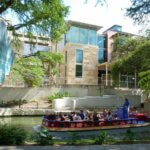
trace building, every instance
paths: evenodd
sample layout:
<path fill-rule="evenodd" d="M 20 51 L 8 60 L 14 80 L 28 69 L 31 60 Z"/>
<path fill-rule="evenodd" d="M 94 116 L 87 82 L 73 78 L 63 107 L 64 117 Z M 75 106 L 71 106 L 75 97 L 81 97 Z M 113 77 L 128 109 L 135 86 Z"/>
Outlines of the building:
<path fill-rule="evenodd" d="M 14 52 L 11 46 L 11 36 L 10 32 L 7 31 L 7 22 L 6 22 L 1 19 L 0 20 L 0 86 L 4 81 L 6 76 L 9 75 L 10 70 L 14 59 Z"/>
<path fill-rule="evenodd" d="M 23 51 L 21 52 L 22 56 L 28 56 L 32 55 L 38 51 L 53 51 L 63 53 L 65 63 L 59 66 L 59 74 L 56 78 L 55 83 L 59 85 L 103 85 L 107 86 L 112 85 L 111 74 L 110 76 L 111 64 L 111 54 L 113 50 L 113 45 L 112 47 L 113 39 L 114 35 L 121 34 L 129 34 L 122 31 L 122 27 L 118 25 L 114 25 L 105 31 L 101 34 L 98 34 L 98 31 L 103 27 L 99 26 L 80 22 L 72 21 L 68 21 L 70 28 L 66 35 L 63 35 L 63 40 L 58 43 L 51 43 L 49 38 L 40 36 L 34 36 L 31 42 L 27 35 L 21 34 L 16 34 L 22 42 L 22 47 Z"/>
<path fill-rule="evenodd" d="M 70 26 L 70 30 L 68 32 L 64 37 L 64 46 L 61 51 L 63 54 L 65 58 L 65 65 L 61 66 L 60 73 L 60 78 L 63 83 L 64 84 L 68 84 L 68 85 L 72 84 L 85 85 L 94 85 L 103 84 L 107 86 L 112 85 L 111 74 L 110 76 L 111 64 L 111 54 L 113 49 L 112 45 L 113 41 L 113 37 L 115 34 L 122 33 L 122 27 L 118 25 L 115 25 L 111 27 L 105 31 L 101 34 L 98 34 L 98 31 L 103 27 L 94 25 L 78 22 L 73 21 L 69 21 Z"/>
<path fill-rule="evenodd" d="M 7 30 L 8 23 L 6 21 L 2 20 L 0 20 L 0 36 L 1 34 L 0 41 L 0 86 L 17 86 L 19 85 L 24 86 L 24 84 L 19 80 L 15 80 L 17 81 L 12 80 L 11 76 L 9 73 L 15 57 L 19 56 L 20 57 L 27 57 L 33 55 L 38 51 L 51 51 L 52 47 L 50 39 L 48 37 L 40 36 L 33 36 L 31 40 L 27 34 L 17 33 L 14 34 L 16 35 L 12 35 L 12 32 Z M 13 41 L 16 37 L 18 41 L 19 39 L 19 49 L 16 50 L 13 45 Z"/>
<path fill-rule="evenodd" d="M 70 26 L 70 30 L 68 32 L 64 37 L 64 44 L 65 42 L 63 49 L 60 51 L 63 53 L 65 60 L 65 64 L 60 66 L 60 75 L 61 81 L 65 84 L 69 84 L 90 85 L 97 85 L 98 81 L 98 76 L 97 78 L 98 72 L 97 66 L 98 64 L 98 53 L 99 49 L 97 43 L 97 31 L 102 28 L 101 27 L 101 26 L 92 25 L 79 22 L 69 21 Z"/>

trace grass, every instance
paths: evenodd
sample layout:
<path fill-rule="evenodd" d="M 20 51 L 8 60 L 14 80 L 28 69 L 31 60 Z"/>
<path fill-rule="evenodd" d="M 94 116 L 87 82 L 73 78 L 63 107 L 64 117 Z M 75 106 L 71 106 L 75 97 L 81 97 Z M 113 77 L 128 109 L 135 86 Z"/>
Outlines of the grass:
<path fill-rule="evenodd" d="M 145 144 L 150 143 L 150 134 L 149 137 L 143 138 L 135 139 L 131 141 L 122 139 L 116 139 L 111 137 L 110 139 L 110 137 L 102 144 L 108 145 L 113 145 L 128 144 Z M 66 138 L 65 140 L 55 139 L 53 141 L 53 145 L 95 145 L 95 140 L 94 138 L 90 138 L 86 139 L 87 138 L 83 138 L 81 139 L 77 139 L 74 143 L 68 144 L 68 140 Z M 39 144 L 31 140 L 34 140 L 32 139 L 31 139 L 27 141 L 26 144 L 27 145 L 39 145 Z M 101 144 L 97 144 L 100 145 L 101 145 Z"/>
<path fill-rule="evenodd" d="M 25 135 L 24 130 L 17 126 L 11 128 L 7 125 L 3 125 L 2 127 L 1 125 L 1 142 L 0 144 L 3 145 L 93 145 L 97 144 L 98 145 L 105 144 L 109 145 L 128 144 L 145 144 L 150 143 L 150 132 L 146 132 L 136 133 L 129 130 L 124 134 L 116 135 L 108 135 L 108 133 L 101 132 L 98 136 L 91 138 L 82 138 L 79 133 L 77 134 L 73 133 L 75 134 L 70 133 L 70 138 L 68 139 L 55 139 L 50 135 L 49 134 L 48 138 L 42 138 L 42 137 L 38 135 L 36 136 L 32 133 Z M 18 138 L 23 140 L 18 143 Z"/>
<path fill-rule="evenodd" d="M 130 142 L 132 141 L 128 141 L 118 140 L 110 139 L 105 143 L 103 144 L 107 145 L 106 144 L 110 145 L 125 144 L 143 144 L 150 143 L 150 139 L 144 140 L 137 140 Z M 77 140 L 75 144 L 71 144 L 74 145 L 95 145 L 95 140 L 91 139 L 80 139 L 82 140 Z M 68 145 L 68 141 L 66 140 L 62 140 L 64 141 L 60 140 L 54 140 L 54 145 Z"/>

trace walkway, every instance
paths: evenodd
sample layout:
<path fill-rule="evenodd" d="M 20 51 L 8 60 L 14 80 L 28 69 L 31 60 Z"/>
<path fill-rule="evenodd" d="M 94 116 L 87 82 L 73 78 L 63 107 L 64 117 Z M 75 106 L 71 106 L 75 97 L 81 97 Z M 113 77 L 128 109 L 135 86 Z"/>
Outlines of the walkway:
<path fill-rule="evenodd" d="M 19 146 L 21 147 L 17 146 L 18 147 L 12 146 L 0 146 L 0 150 L 149 150 L 150 148 L 150 144 L 130 144 L 128 145 L 106 145 L 108 146 L 102 145 L 104 146 L 97 145 L 81 146 Z"/>

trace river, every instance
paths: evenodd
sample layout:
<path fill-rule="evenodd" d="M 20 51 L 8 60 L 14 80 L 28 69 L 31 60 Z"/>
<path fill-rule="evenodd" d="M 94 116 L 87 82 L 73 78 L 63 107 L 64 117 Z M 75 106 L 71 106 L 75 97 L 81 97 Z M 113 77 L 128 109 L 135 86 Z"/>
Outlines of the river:
<path fill-rule="evenodd" d="M 27 130 L 28 131 L 32 131 L 33 126 L 38 125 L 40 125 L 42 121 L 42 115 L 41 117 L 37 116 L 39 117 L 35 117 L 31 116 L 33 117 L 0 117 L 0 124 L 6 124 L 17 125 L 21 126 Z"/>

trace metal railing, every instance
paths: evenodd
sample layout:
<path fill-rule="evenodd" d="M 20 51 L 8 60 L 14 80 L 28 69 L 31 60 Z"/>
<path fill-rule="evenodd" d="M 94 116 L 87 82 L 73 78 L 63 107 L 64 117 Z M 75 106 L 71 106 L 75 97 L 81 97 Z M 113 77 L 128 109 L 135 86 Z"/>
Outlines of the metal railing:
<path fill-rule="evenodd" d="M 117 82 L 113 81 L 113 80 L 110 74 L 109 74 L 107 78 L 107 81 L 106 79 L 106 75 L 102 75 L 102 77 L 98 78 L 98 83 L 95 85 L 98 85 L 106 87 L 110 87 L 125 88 L 133 88 L 131 89 L 136 88 L 134 89 L 138 88 L 137 81 L 139 80 L 134 78 L 136 77 L 130 75 L 130 76 L 125 75 L 121 75 L 119 81 Z M 57 85 L 59 86 L 60 85 L 65 85 L 67 82 L 66 77 L 46 77 L 45 76 L 44 81 L 41 87 L 49 87 Z M 6 80 L 2 86 L 3 87 L 27 87 L 27 86 L 24 82 L 19 80 L 20 79 L 15 79 L 15 80 L 10 78 Z"/>
<path fill-rule="evenodd" d="M 120 81 L 116 82 L 113 80 L 111 75 L 109 74 L 106 80 L 106 75 L 104 74 L 103 73 L 102 77 L 98 78 L 98 84 L 106 87 L 109 86 L 107 87 L 111 86 L 121 88 L 136 88 L 134 89 L 138 88 L 138 82 L 137 84 L 138 78 L 133 75 L 120 75 L 119 80 Z"/>

